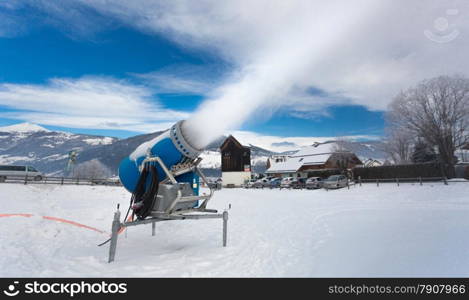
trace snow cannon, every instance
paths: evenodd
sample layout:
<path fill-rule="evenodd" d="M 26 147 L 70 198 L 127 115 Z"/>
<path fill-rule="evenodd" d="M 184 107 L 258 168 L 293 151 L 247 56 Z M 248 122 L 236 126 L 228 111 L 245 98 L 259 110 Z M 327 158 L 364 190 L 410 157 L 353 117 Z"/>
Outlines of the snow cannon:
<path fill-rule="evenodd" d="M 108 262 L 114 261 L 116 253 L 118 236 L 127 227 L 152 223 L 152 236 L 155 236 L 155 224 L 162 221 L 177 220 L 223 219 L 223 247 L 227 245 L 227 231 L 228 211 L 226 210 L 219 214 L 217 210 L 207 208 L 207 204 L 213 195 L 214 190 L 198 167 L 202 159 L 199 156 L 202 150 L 194 147 L 192 141 L 197 141 L 198 136 L 189 136 L 184 129 L 185 121 L 179 121 L 168 130 L 152 140 L 142 144 L 126 158 L 122 161 L 119 167 L 119 176 L 122 184 L 132 195 L 128 210 L 122 222 L 118 204 L 117 210 L 114 214 L 111 230 L 111 238 L 99 245 L 101 246 L 110 241 Z M 200 179 L 208 187 L 210 192 L 199 195 L 199 183 Z"/>
<path fill-rule="evenodd" d="M 184 211 L 196 209 L 204 210 L 209 199 L 213 192 L 211 191 L 209 196 L 199 196 L 199 178 L 207 182 L 204 176 L 197 167 L 201 160 L 199 156 L 202 150 L 195 147 L 190 143 L 190 139 L 194 140 L 198 137 L 188 137 L 183 125 L 185 121 L 179 121 L 168 130 L 152 140 L 142 144 L 120 163 L 119 170 L 120 181 L 127 190 L 133 194 L 131 206 L 135 215 L 141 220 L 149 216 L 169 214 L 179 211 Z M 199 206 L 200 199 L 204 202 Z"/>

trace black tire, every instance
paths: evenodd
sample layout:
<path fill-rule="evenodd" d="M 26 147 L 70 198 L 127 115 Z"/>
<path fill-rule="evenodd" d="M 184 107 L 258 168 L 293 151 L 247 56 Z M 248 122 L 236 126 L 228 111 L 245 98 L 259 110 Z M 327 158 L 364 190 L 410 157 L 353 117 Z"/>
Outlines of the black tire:
<path fill-rule="evenodd" d="M 43 177 L 40 175 L 38 175 L 34 177 L 34 181 L 39 181 L 43 180 Z"/>
<path fill-rule="evenodd" d="M 7 178 L 6 176 L 0 176 L 0 182 L 5 182 Z"/>

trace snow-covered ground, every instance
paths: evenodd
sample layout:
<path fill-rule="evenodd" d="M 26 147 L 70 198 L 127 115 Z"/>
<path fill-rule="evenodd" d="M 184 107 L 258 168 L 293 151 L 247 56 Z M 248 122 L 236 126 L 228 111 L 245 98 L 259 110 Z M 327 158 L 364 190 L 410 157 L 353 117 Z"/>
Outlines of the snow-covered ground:
<path fill-rule="evenodd" d="M 222 248 L 222 220 L 173 221 L 158 223 L 156 237 L 151 237 L 151 225 L 133 227 L 119 237 L 116 262 L 107 264 L 108 245 L 99 248 L 95 245 L 107 239 L 108 235 L 84 228 L 41 218 L 45 216 L 64 218 L 109 232 L 113 213 L 118 202 L 125 209 L 130 195 L 121 187 L 77 186 L 60 186 L 0 184 L 0 214 L 15 213 L 31 213 L 33 217 L 0 217 L 0 276 L 24 277 L 29 276 L 79 276 L 160 277 L 164 276 L 229 277 L 291 277 L 435 276 L 469 276 L 469 183 L 450 182 L 448 187 L 440 183 L 419 185 L 403 184 L 399 187 L 394 184 L 368 185 L 333 191 L 263 190 L 225 189 L 217 192 L 209 206 L 222 210 L 231 205 L 228 233 L 228 247 Z"/>

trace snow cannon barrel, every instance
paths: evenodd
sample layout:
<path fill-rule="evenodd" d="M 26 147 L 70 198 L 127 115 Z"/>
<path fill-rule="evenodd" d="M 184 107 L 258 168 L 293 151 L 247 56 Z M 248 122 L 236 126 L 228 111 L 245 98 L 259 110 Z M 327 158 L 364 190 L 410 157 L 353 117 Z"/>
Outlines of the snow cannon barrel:
<path fill-rule="evenodd" d="M 129 192 L 133 193 L 135 189 L 140 176 L 140 167 L 143 161 L 149 156 L 155 157 L 158 156 L 169 170 L 173 166 L 186 161 L 196 159 L 203 150 L 199 149 L 190 144 L 189 140 L 198 137 L 188 137 L 183 125 L 185 121 L 183 120 L 173 125 L 171 128 L 152 140 L 142 144 L 133 152 L 120 163 L 119 170 L 119 177 L 122 184 Z M 188 182 L 193 183 L 194 193 L 198 195 L 198 178 L 197 174 L 191 172 L 176 177 L 177 182 Z M 159 183 L 166 178 L 166 174 L 159 164 L 154 164 L 157 169 Z"/>

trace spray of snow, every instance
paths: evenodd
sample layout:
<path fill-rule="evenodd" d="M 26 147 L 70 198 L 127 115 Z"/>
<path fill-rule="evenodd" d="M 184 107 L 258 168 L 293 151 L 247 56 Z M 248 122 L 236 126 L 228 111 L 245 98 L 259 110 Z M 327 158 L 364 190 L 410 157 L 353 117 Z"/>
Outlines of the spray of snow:
<path fill-rule="evenodd" d="M 309 6 L 305 8 L 298 6 L 291 18 L 284 20 L 284 26 L 280 28 L 281 32 L 265 40 L 260 51 L 223 85 L 214 91 L 207 100 L 202 103 L 195 113 L 184 125 L 184 130 L 192 145 L 201 149 L 228 130 L 236 129 L 256 112 L 261 112 L 263 118 L 285 102 L 295 88 L 305 88 L 302 84 L 312 68 L 335 47 L 345 47 L 344 41 L 348 41 L 347 34 L 360 27 L 361 23 L 376 9 L 376 3 L 366 0 L 356 2 L 333 1 L 323 2 L 316 2 L 314 6 Z"/>

